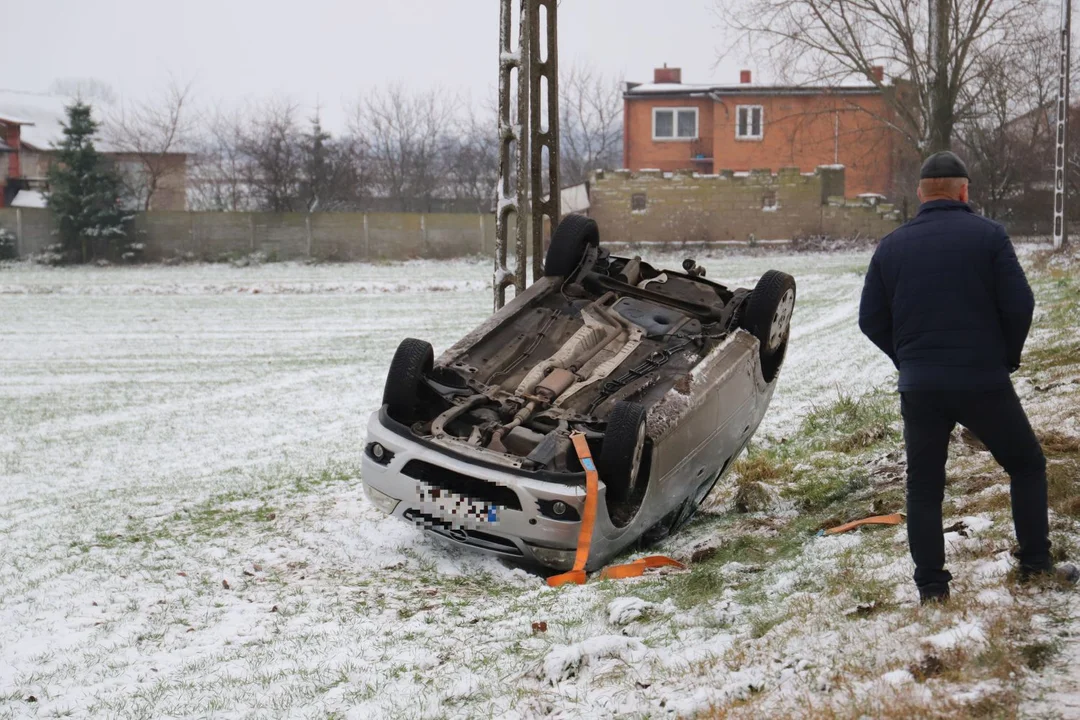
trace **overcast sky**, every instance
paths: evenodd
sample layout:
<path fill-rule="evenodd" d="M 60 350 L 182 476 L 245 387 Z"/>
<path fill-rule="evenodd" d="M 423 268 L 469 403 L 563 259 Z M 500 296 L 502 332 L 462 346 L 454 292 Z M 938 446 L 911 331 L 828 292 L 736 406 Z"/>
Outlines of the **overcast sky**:
<path fill-rule="evenodd" d="M 495 90 L 497 74 L 498 0 L 56 0 L 7 0 L 3 3 L 3 40 L 0 45 L 1 88 L 45 92 L 56 78 L 91 77 L 107 83 L 123 98 L 140 98 L 163 87 L 171 76 L 192 83 L 200 103 L 238 104 L 272 96 L 285 96 L 311 108 L 318 100 L 330 125 L 341 124 L 344 106 L 351 105 L 364 89 L 395 81 L 419 88 L 441 86 L 469 96 L 478 104 Z M 723 38 L 712 0 L 562 0 L 560 7 L 560 62 L 588 63 L 613 76 L 624 75 L 627 80 L 651 81 L 653 68 L 664 63 L 683 68 L 685 82 L 737 81 L 738 63 L 728 60 L 718 66 L 716 60 Z"/>

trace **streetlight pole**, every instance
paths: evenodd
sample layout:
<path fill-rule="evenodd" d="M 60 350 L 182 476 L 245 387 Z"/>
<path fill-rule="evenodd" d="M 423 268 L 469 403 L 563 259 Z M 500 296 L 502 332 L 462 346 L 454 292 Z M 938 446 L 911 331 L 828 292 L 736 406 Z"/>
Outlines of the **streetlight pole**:
<path fill-rule="evenodd" d="M 1067 214 L 1068 185 L 1067 180 L 1067 135 L 1069 108 L 1069 76 L 1071 53 L 1071 0 L 1061 0 L 1060 60 L 1058 97 L 1056 112 L 1054 196 L 1053 243 L 1055 249 L 1061 249 L 1068 241 Z"/>

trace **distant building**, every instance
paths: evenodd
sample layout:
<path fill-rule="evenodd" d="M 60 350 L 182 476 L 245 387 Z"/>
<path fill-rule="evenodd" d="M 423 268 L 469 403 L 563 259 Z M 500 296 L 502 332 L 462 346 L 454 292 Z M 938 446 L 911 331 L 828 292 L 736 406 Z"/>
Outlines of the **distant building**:
<path fill-rule="evenodd" d="M 33 207 L 41 204 L 47 191 L 47 173 L 56 156 L 55 146 L 63 139 L 63 123 L 66 118 L 65 106 L 72 101 L 64 96 L 0 90 L 0 207 L 15 206 Z M 183 153 L 168 153 L 161 160 L 177 169 L 164 175 L 152 199 L 151 210 L 185 210 L 187 206 L 187 156 Z M 119 151 L 99 136 L 95 141 L 95 147 L 114 161 L 120 173 L 136 188 L 146 165 L 136 156 Z"/>
<path fill-rule="evenodd" d="M 691 169 L 706 175 L 723 169 L 744 172 L 756 169 L 795 167 L 805 173 L 823 165 L 843 165 L 846 169 L 846 192 L 850 198 L 869 193 L 892 196 L 901 137 L 891 127 L 893 113 L 880 85 L 868 82 L 830 87 L 759 85 L 753 82 L 750 70 L 743 70 L 738 85 L 702 85 L 682 83 L 680 68 L 656 68 L 653 84 L 628 83 L 624 95 L 624 166 L 633 171 L 655 169 L 667 172 Z M 883 69 L 875 67 L 878 83 L 884 80 Z"/>

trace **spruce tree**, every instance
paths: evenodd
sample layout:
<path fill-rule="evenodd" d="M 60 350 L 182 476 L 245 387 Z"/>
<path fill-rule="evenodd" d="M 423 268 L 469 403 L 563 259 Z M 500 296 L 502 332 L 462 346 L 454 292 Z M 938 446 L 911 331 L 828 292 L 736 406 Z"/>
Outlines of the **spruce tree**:
<path fill-rule="evenodd" d="M 317 110 L 315 115 L 311 120 L 310 132 L 303 134 L 303 178 L 301 182 L 301 198 L 309 213 L 326 208 L 320 206 L 328 204 L 331 199 L 326 196 L 333 192 L 332 184 L 336 170 L 329 145 L 332 136 L 322 129 L 320 114 Z"/>
<path fill-rule="evenodd" d="M 78 100 L 66 108 L 67 121 L 63 126 L 64 138 L 57 147 L 57 157 L 48 174 L 49 185 L 48 206 L 54 217 L 65 256 L 86 262 L 91 258 L 93 240 L 104 237 L 117 255 L 129 258 L 134 249 L 129 242 L 125 224 L 130 218 L 121 205 L 122 184 L 115 170 L 96 149 L 93 140 L 99 125 L 92 119 L 90 106 Z"/>

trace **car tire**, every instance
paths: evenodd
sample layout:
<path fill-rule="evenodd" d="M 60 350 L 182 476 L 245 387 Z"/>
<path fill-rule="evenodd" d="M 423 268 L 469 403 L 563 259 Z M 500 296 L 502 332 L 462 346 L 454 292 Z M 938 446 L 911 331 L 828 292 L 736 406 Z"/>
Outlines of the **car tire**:
<path fill-rule="evenodd" d="M 570 214 L 563 218 L 555 230 L 546 255 L 544 272 L 547 277 L 566 277 L 572 274 L 580 264 L 588 248 L 599 244 L 599 228 L 595 220 L 582 215 Z"/>
<path fill-rule="evenodd" d="M 748 298 L 742 313 L 741 326 L 758 339 L 762 373 L 767 382 L 774 380 L 784 360 L 790 333 L 790 323 L 796 296 L 796 283 L 792 276 L 776 270 L 769 270 L 760 279 Z"/>
<path fill-rule="evenodd" d="M 412 338 L 407 338 L 399 344 L 392 361 L 384 387 L 383 402 L 390 417 L 408 426 L 415 420 L 418 401 L 418 394 L 424 374 L 432 371 L 434 358 L 433 349 L 430 343 Z"/>
<path fill-rule="evenodd" d="M 599 473 L 607 488 L 608 503 L 625 503 L 634 498 L 638 490 L 639 479 L 644 475 L 642 464 L 646 439 L 646 413 L 644 407 L 635 402 L 617 402 L 608 417 L 606 430 L 598 463 Z"/>

